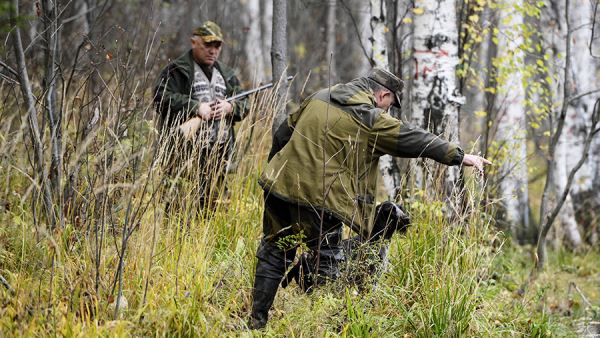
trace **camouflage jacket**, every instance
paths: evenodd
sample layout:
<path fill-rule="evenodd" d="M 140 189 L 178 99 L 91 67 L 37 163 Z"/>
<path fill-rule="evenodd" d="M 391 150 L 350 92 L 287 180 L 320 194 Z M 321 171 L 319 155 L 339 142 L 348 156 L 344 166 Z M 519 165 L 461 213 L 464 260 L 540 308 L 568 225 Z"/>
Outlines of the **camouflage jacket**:
<path fill-rule="evenodd" d="M 199 102 L 195 100 L 191 97 L 194 72 L 194 62 L 191 49 L 169 64 L 162 72 L 155 87 L 154 96 L 154 101 L 157 107 L 157 111 L 160 115 L 161 126 L 167 126 L 172 127 L 180 124 L 186 121 L 195 115 Z M 242 91 L 239 80 L 232 69 L 217 61 L 215 65 L 225 80 L 226 86 L 226 98 Z M 240 121 L 247 113 L 246 100 L 237 100 L 232 102 L 234 110 L 232 116 L 233 121 Z"/>
<path fill-rule="evenodd" d="M 448 165 L 459 165 L 465 153 L 458 145 L 450 143 L 422 129 L 408 126 L 376 106 L 376 101 L 365 77 L 319 91 L 304 101 L 297 111 L 289 116 L 287 123 L 280 127 L 275 135 L 270 159 L 259 181 L 264 190 L 286 201 L 325 210 L 343 221 L 367 239 L 372 227 L 378 176 L 378 161 L 380 156 L 387 154 L 400 157 L 427 157 Z"/>

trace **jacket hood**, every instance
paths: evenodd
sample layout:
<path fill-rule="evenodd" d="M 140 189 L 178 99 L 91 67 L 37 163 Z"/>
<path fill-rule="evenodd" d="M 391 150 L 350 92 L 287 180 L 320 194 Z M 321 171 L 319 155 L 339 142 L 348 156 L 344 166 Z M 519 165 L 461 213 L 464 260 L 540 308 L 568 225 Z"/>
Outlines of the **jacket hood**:
<path fill-rule="evenodd" d="M 370 89 L 367 78 L 362 77 L 353 80 L 347 83 L 338 84 L 328 89 L 323 90 L 316 96 L 321 100 L 332 103 L 350 114 L 361 123 L 369 127 L 373 126 L 375 120 L 384 110 L 376 107 L 375 97 Z"/>

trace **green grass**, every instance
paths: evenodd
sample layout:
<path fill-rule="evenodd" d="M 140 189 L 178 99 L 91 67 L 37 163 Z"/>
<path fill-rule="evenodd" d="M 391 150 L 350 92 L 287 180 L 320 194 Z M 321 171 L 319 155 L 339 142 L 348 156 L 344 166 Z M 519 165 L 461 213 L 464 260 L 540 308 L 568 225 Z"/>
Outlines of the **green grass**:
<path fill-rule="evenodd" d="M 442 213 L 443 205 L 440 199 L 421 193 L 408 207 L 413 223 L 405 236 L 395 236 L 391 244 L 389 269 L 366 290 L 340 280 L 329 284 L 308 295 L 301 293 L 295 284 L 279 291 L 266 330 L 259 332 L 248 331 L 246 326 L 251 306 L 251 291 L 256 249 L 261 236 L 262 192 L 257 183 L 270 144 L 267 119 L 255 115 L 238 128 L 240 139 L 247 139 L 250 122 L 258 120 L 250 150 L 240 162 L 236 173 L 227 177 L 230 193 L 229 202 L 217 203 L 210 217 L 194 209 L 195 193 L 193 183 L 184 189 L 179 209 L 165 213 L 164 201 L 170 199 L 160 166 L 152 166 L 152 151 L 144 153 L 138 162 L 132 160 L 153 138 L 153 131 L 145 121 L 130 122 L 140 127 L 137 140 L 130 137 L 115 143 L 98 131 L 95 145 L 82 168 L 76 219 L 68 218 L 64 229 L 51 231 L 44 224 L 39 202 L 32 210 L 31 181 L 14 170 L 1 172 L 0 182 L 5 182 L 3 198 L 10 204 L 0 216 L 0 272 L 15 289 L 15 295 L 0 287 L 0 336 L 132 336 L 251 336 L 255 335 L 317 337 L 344 336 L 400 337 L 511 336 L 576 336 L 586 321 L 599 320 L 600 296 L 600 253 L 593 251 L 577 254 L 564 251 L 551 252 L 546 270 L 522 297 L 517 292 L 532 267 L 532 248 L 515 246 L 494 229 L 492 218 L 481 205 L 479 183 L 468 181 L 469 210 L 450 222 Z M 122 272 L 122 298 L 128 302 L 115 317 L 115 306 L 119 288 L 118 267 L 123 231 L 134 228 L 127 245 Z M 19 156 L 20 147 L 15 147 L 6 159 L 13 167 L 28 168 L 25 160 Z M 102 166 L 108 153 L 114 154 L 114 168 L 103 171 Z M 97 205 L 102 190 L 111 203 Z M 257 102 L 254 112 L 263 111 L 264 102 Z M 0 143 L 0 149 L 9 149 L 6 143 Z"/>

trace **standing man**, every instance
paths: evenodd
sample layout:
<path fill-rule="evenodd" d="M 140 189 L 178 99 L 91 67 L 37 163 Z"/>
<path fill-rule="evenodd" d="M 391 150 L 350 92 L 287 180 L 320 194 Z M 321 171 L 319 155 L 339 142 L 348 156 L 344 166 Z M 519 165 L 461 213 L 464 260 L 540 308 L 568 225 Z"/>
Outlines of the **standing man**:
<path fill-rule="evenodd" d="M 364 239 L 370 238 L 374 215 L 379 157 L 386 154 L 406 158 L 427 157 L 447 165 L 459 165 L 474 166 L 481 171 L 490 162 L 481 157 L 464 153 L 460 147 L 422 129 L 407 126 L 386 111 L 392 104 L 399 107 L 403 82 L 391 72 L 375 67 L 367 76 L 317 92 L 304 101 L 298 110 L 290 115 L 287 122 L 276 131 L 268 163 L 259 181 L 264 190 L 265 206 L 263 221 L 263 238 L 258 248 L 250 326 L 255 329 L 264 327 L 268 319 L 268 313 L 285 272 L 293 260 L 299 242 L 303 242 L 317 258 L 313 269 L 317 274 L 317 283 L 339 276 L 338 262 L 344 259 L 341 244 L 341 224 L 347 224 Z"/>
<path fill-rule="evenodd" d="M 234 141 L 233 122 L 241 120 L 246 114 L 245 100 L 228 103 L 225 99 L 241 91 L 240 83 L 233 70 L 218 61 L 223 45 L 222 29 L 214 22 L 206 21 L 192 32 L 190 50 L 169 64 L 162 72 L 155 89 L 155 101 L 159 115 L 159 124 L 161 132 L 162 146 L 167 158 L 167 172 L 173 178 L 185 177 L 198 184 L 201 207 L 210 202 L 224 187 L 223 180 L 228 162 L 231 156 Z M 180 126 L 194 117 L 197 125 L 191 133 L 184 135 Z"/>

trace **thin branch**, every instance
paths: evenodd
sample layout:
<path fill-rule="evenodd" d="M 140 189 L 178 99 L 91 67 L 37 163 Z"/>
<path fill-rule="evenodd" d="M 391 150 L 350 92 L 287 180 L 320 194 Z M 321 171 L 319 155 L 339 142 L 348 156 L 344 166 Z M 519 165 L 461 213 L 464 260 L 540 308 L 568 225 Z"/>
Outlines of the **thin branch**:
<path fill-rule="evenodd" d="M 28 120 L 34 151 L 36 169 L 43 187 L 42 195 L 47 217 L 53 228 L 56 222 L 52 200 L 52 192 L 49 184 L 47 181 L 47 173 L 44 165 L 43 146 L 37 119 L 37 111 L 35 106 L 35 102 L 26 65 L 21 36 L 20 29 L 16 24 L 16 19 L 19 15 L 18 12 L 19 4 L 19 0 L 13 0 L 11 8 L 11 21 L 15 26 L 15 30 L 13 38 L 13 45 L 18 66 L 18 70 L 22 94 L 26 102 Z"/>
<path fill-rule="evenodd" d="M 596 89 L 587 92 L 572 96 L 567 99 L 567 103 L 570 104 L 574 101 L 579 99 L 585 96 L 590 95 L 595 93 L 600 92 L 600 89 Z"/>
<path fill-rule="evenodd" d="M 92 7 L 86 11 L 82 13 L 79 13 L 77 14 L 62 20 L 62 24 L 68 23 L 72 21 L 76 20 L 81 17 L 85 15 L 86 15 L 94 10 L 99 6 L 97 5 Z"/>
<path fill-rule="evenodd" d="M 356 33 L 358 37 L 359 44 L 366 58 L 368 59 L 371 66 L 374 66 L 374 62 L 369 55 L 369 54 L 366 49 L 366 48 L 362 42 L 360 30 L 357 23 L 355 18 L 351 10 L 345 2 L 344 0 L 340 0 L 340 2 L 348 14 L 351 20 Z"/>
<path fill-rule="evenodd" d="M 19 74 L 12 68 L 2 61 L 0 61 L 0 66 L 4 67 L 6 70 L 14 76 L 18 78 L 19 76 Z"/>
<path fill-rule="evenodd" d="M 594 38 L 595 40 L 594 34 L 596 26 L 596 19 L 598 16 L 598 9 L 600 2 L 596 2 L 593 19 L 591 34 L 589 46 L 590 55 L 595 58 L 596 58 L 600 57 L 600 55 L 594 55 L 592 48 L 593 42 Z"/>

